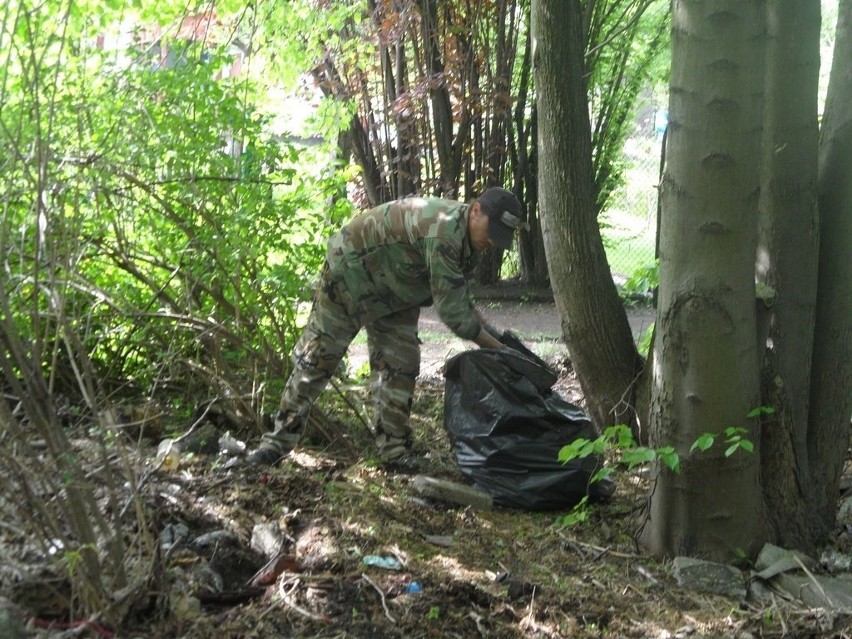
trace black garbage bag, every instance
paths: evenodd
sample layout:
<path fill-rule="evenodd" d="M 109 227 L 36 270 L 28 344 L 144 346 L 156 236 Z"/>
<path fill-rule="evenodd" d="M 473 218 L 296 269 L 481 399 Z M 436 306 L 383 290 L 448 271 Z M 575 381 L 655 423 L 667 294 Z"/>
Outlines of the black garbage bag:
<path fill-rule="evenodd" d="M 587 495 L 592 499 L 601 499 L 612 495 L 613 487 L 611 482 L 589 484 L 591 476 L 600 466 L 603 460 L 595 456 L 570 461 L 564 464 L 558 460 L 559 449 L 579 438 L 595 439 L 597 434 L 591 419 L 582 409 L 564 399 L 551 389 L 557 379 L 556 373 L 507 331 L 502 341 L 513 348 L 472 350 L 457 355 L 448 361 L 445 370 L 444 424 L 461 472 L 478 488 L 488 493 L 499 506 L 539 511 L 569 509 Z"/>

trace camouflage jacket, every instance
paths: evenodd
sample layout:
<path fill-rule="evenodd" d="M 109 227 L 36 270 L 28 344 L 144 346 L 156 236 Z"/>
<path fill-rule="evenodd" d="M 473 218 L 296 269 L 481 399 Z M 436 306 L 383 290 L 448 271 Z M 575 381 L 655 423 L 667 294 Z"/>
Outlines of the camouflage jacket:
<path fill-rule="evenodd" d="M 480 331 L 480 325 L 474 313 L 466 278 L 474 268 L 477 258 L 469 239 L 467 225 L 468 205 L 455 201 L 439 199 L 407 198 L 379 206 L 358 215 L 329 240 L 327 259 L 330 277 L 335 281 L 351 312 L 363 324 L 404 309 L 434 304 L 440 317 L 453 332 L 464 339 L 474 339 Z"/>

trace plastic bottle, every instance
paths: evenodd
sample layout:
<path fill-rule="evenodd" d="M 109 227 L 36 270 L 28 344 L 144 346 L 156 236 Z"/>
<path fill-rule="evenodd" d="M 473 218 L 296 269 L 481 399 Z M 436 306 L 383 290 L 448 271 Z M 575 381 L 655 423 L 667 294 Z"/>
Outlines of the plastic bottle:
<path fill-rule="evenodd" d="M 158 467 L 164 470 L 173 470 L 177 469 L 180 463 L 180 457 L 181 453 L 179 445 L 172 439 L 165 439 L 160 442 L 155 460 Z"/>

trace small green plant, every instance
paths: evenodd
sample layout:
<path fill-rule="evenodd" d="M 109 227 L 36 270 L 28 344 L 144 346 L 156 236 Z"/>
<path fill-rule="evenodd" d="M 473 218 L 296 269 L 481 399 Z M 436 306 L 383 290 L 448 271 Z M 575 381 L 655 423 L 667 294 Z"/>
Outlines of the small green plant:
<path fill-rule="evenodd" d="M 742 569 L 750 569 L 754 567 L 754 563 L 753 562 L 746 551 L 742 548 L 737 547 L 734 551 L 734 561 L 733 559 L 732 564 Z"/>
<path fill-rule="evenodd" d="M 763 611 L 761 622 L 764 628 L 769 628 L 772 626 L 774 619 L 773 613 L 771 609 L 767 609 Z"/>
<path fill-rule="evenodd" d="M 747 452 L 753 452 L 753 442 L 743 436 L 748 431 L 744 428 L 738 427 L 728 427 L 720 434 L 704 433 L 691 445 L 690 452 L 697 450 L 702 451 L 708 450 L 720 436 L 724 436 L 724 442 L 729 445 L 725 452 L 725 456 L 729 457 L 737 451 L 741 449 Z"/>
<path fill-rule="evenodd" d="M 511 249 L 513 250 L 504 251 L 500 269 L 500 278 L 506 280 L 516 277 L 520 272 L 520 256 L 517 250 Z"/>
<path fill-rule="evenodd" d="M 432 606 L 429 610 L 426 615 L 427 619 L 434 621 L 440 619 L 440 606 Z"/>
<path fill-rule="evenodd" d="M 367 359 L 352 375 L 352 377 L 357 380 L 366 380 L 370 378 L 371 373 L 371 369 L 369 361 Z"/>
<path fill-rule="evenodd" d="M 706 433 L 703 434 L 691 445 L 690 452 L 695 450 L 706 451 L 720 438 L 728 445 L 725 451 L 725 456 L 730 457 L 739 450 L 751 453 L 754 449 L 754 445 L 752 441 L 745 437 L 748 431 L 744 427 L 733 426 L 725 429 L 720 434 Z M 775 413 L 775 409 L 769 406 L 762 406 L 752 409 L 746 416 L 747 420 L 766 415 L 771 415 Z"/>
<path fill-rule="evenodd" d="M 83 552 L 87 550 L 89 551 L 93 550 L 94 546 L 90 544 L 86 544 L 76 549 L 67 549 L 65 552 L 65 557 L 67 564 L 68 575 L 73 579 L 76 573 L 78 565 L 83 561 Z"/>
<path fill-rule="evenodd" d="M 681 458 L 674 446 L 663 446 L 654 448 L 638 445 L 630 429 L 625 425 L 615 425 L 606 428 L 600 436 L 595 439 L 579 438 L 561 448 L 558 454 L 558 460 L 564 463 L 577 459 L 583 459 L 593 455 L 603 457 L 607 451 L 614 452 L 618 463 L 626 465 L 629 470 L 637 466 L 654 462 L 658 462 L 673 472 L 681 473 Z M 754 450 L 754 443 L 746 437 L 748 431 L 745 427 L 733 426 L 725 429 L 720 433 L 704 433 L 698 437 L 689 449 L 689 453 L 708 451 L 719 439 L 726 444 L 725 457 L 730 457 L 739 450 L 750 453 Z M 558 524 L 566 527 L 584 523 L 589 519 L 591 506 L 588 502 L 588 497 L 584 497 L 571 511 L 557 520 Z M 600 481 L 613 473 L 610 467 L 601 467 L 590 477 L 589 484 Z M 748 412 L 747 419 L 775 413 L 773 407 L 760 406 Z"/>
<path fill-rule="evenodd" d="M 774 408 L 770 406 L 760 406 L 751 410 L 746 416 L 749 419 L 766 415 L 772 415 L 776 412 Z"/>
<path fill-rule="evenodd" d="M 342 488 L 338 485 L 330 482 L 323 484 L 323 491 L 331 498 L 337 498 L 341 496 L 344 492 Z"/>
<path fill-rule="evenodd" d="M 656 449 L 638 445 L 629 428 L 625 425 L 615 425 L 606 428 L 601 436 L 593 440 L 580 438 L 560 449 L 558 459 L 564 463 L 579 458 L 585 458 L 593 454 L 602 455 L 608 450 L 614 450 L 620 453 L 619 462 L 625 464 L 630 469 L 640 465 L 658 460 L 674 472 L 680 472 L 679 456 L 673 447 L 669 446 L 661 447 Z M 597 481 L 609 475 L 611 471 L 607 469 L 600 469 L 591 477 L 592 482 Z"/>
<path fill-rule="evenodd" d="M 588 496 L 584 496 L 568 513 L 559 517 L 556 523 L 562 527 L 571 527 L 581 525 L 588 521 L 591 513 L 591 509 L 588 503 Z"/>

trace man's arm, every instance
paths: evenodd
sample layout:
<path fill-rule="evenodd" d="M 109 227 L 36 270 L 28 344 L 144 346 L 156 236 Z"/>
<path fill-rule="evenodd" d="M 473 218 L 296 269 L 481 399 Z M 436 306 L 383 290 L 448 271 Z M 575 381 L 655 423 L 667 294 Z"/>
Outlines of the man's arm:
<path fill-rule="evenodd" d="M 442 241 L 436 238 L 431 238 L 423 243 L 424 258 L 429 270 L 430 285 L 434 306 L 441 320 L 459 337 L 479 343 L 480 336 L 483 327 L 478 314 L 473 307 L 466 278 L 459 265 L 460 253 L 455 243 Z"/>
<path fill-rule="evenodd" d="M 502 344 L 501 339 L 502 333 L 499 331 L 485 319 L 479 310 L 475 307 L 471 305 L 471 311 L 483 330 Z"/>
<path fill-rule="evenodd" d="M 500 334 L 488 324 L 473 305 L 465 275 L 459 265 L 461 261 L 459 245 L 455 242 L 443 241 L 437 237 L 423 243 L 423 256 L 430 274 L 430 285 L 433 302 L 440 318 L 458 336 L 472 341 L 482 348 L 503 348 L 503 344 L 499 341 Z M 458 241 L 464 241 L 462 236 Z"/>

